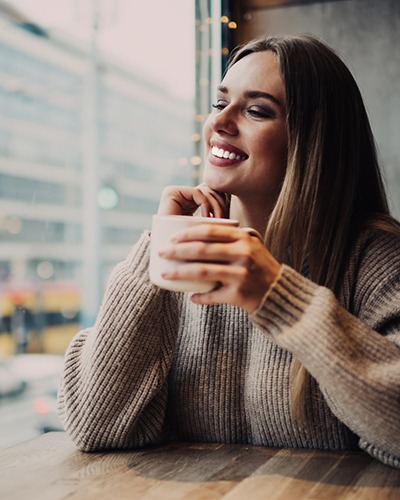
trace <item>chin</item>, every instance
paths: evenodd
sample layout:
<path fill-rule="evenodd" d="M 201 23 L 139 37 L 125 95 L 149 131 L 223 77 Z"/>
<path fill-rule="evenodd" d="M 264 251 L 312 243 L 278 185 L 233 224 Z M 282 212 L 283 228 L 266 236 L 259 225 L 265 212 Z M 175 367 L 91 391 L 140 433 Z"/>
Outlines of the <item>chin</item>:
<path fill-rule="evenodd" d="M 228 185 L 226 181 L 226 178 L 220 179 L 217 176 L 208 174 L 206 171 L 203 175 L 203 181 L 209 188 L 219 192 L 223 192 L 229 194 L 230 194 L 230 190 Z"/>

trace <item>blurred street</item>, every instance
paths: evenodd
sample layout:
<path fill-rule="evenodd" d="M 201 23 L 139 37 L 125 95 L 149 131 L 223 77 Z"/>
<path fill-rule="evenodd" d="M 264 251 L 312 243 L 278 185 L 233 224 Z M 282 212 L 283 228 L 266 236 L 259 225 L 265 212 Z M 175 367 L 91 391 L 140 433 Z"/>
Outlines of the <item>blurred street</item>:
<path fill-rule="evenodd" d="M 46 327 L 43 333 L 39 338 L 33 333 L 29 341 L 27 348 L 27 352 L 41 352 L 49 354 L 63 354 L 73 336 L 78 332 L 80 326 L 76 323 L 70 323 L 65 325 L 59 325 L 52 327 Z M 14 342 L 11 335 L 2 331 L 0 334 L 0 357 L 7 356 L 15 354 L 16 350 Z"/>
<path fill-rule="evenodd" d="M 50 378 L 41 380 L 37 380 L 29 384 L 23 393 L 15 396 L 0 398 L 0 450 L 38 436 L 40 432 L 38 428 L 38 415 L 35 413 L 34 406 L 35 401 L 44 397 L 54 388 L 54 379 Z"/>
<path fill-rule="evenodd" d="M 33 352 L 37 346 L 37 339 L 33 336 L 27 348 L 28 353 L 15 356 L 15 347 L 11 335 L 4 333 L 0 334 L 0 364 L 9 365 L 12 370 L 26 385 L 23 391 L 13 395 L 0 395 L 0 450 L 38 436 L 41 432 L 40 427 L 51 417 L 54 421 L 55 413 L 55 397 L 62 365 L 63 355 L 70 340 L 80 327 L 76 324 L 71 324 L 45 329 L 41 341 L 44 353 L 37 353 Z"/>

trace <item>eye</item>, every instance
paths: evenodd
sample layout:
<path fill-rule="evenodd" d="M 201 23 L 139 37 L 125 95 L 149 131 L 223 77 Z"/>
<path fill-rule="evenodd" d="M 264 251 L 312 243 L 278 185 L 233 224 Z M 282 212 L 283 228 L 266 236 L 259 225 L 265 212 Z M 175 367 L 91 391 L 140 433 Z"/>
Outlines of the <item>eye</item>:
<path fill-rule="evenodd" d="M 248 107 L 247 113 L 256 118 L 275 118 L 275 114 L 273 110 L 269 108 L 257 106 L 253 106 L 249 108 Z"/>
<path fill-rule="evenodd" d="M 220 111 L 224 109 L 227 105 L 226 101 L 218 100 L 217 102 L 212 104 L 212 108 L 216 109 Z"/>

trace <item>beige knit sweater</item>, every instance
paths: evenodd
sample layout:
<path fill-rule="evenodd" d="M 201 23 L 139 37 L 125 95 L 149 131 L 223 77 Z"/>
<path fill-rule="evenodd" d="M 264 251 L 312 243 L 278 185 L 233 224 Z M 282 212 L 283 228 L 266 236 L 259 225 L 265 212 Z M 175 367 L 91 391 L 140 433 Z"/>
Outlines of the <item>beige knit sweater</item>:
<path fill-rule="evenodd" d="M 250 316 L 239 308 L 227 305 L 201 306 L 192 304 L 186 294 L 169 292 L 152 285 L 148 279 L 149 235 L 142 235 L 126 260 L 117 266 L 111 275 L 95 326 L 77 334 L 68 348 L 59 395 L 59 414 L 67 431 L 80 449 L 88 451 L 138 447 L 172 437 L 183 440 L 253 444 L 277 447 L 297 447 L 342 450 L 360 447 L 387 464 L 400 468 L 400 239 L 390 234 L 366 235 L 357 243 L 339 302 L 328 289 L 317 285 L 287 266 L 257 311 Z M 296 356 L 312 375 L 307 396 L 308 429 L 303 429 L 292 420 L 289 402 L 289 371 L 292 355 Z"/>

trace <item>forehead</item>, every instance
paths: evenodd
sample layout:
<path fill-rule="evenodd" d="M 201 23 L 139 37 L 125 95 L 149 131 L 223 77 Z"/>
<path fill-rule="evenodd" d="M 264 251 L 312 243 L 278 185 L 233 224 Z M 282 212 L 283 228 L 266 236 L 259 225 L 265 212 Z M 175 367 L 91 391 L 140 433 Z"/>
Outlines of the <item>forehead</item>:
<path fill-rule="evenodd" d="M 224 78 L 222 84 L 227 87 L 228 91 L 261 91 L 271 93 L 284 102 L 285 94 L 284 85 L 276 55 L 270 51 L 258 52 L 247 55 L 236 63 L 229 69 Z"/>

